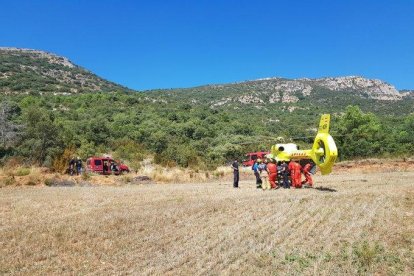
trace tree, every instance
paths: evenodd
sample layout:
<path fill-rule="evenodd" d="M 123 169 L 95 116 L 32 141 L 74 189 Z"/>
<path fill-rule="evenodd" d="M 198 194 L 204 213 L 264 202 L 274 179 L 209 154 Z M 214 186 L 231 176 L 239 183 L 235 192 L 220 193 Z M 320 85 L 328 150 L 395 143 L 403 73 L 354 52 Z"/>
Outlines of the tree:
<path fill-rule="evenodd" d="M 33 162 L 45 165 L 52 165 L 52 159 L 65 150 L 60 138 L 58 128 L 54 122 L 54 118 L 50 112 L 40 108 L 33 107 L 30 108 L 24 113 L 23 118 L 26 123 L 25 127 L 25 131 L 23 135 L 23 143 L 18 147 L 21 154 Z M 48 160 L 47 164 L 44 163 Z"/>
<path fill-rule="evenodd" d="M 20 112 L 20 109 L 9 102 L 1 102 L 0 105 L 0 147 L 6 148 L 12 145 L 18 139 L 16 139 L 19 135 L 22 129 L 21 125 L 20 125 L 12 121 L 13 116 Z"/>
<path fill-rule="evenodd" d="M 358 106 L 348 106 L 344 115 L 340 119 L 338 123 L 338 137 L 337 141 L 340 155 L 343 159 L 358 157 L 362 157 L 377 156 L 381 154 L 387 149 L 382 146 L 385 144 L 385 136 L 383 128 L 378 119 L 374 114 L 370 113 L 364 114 Z"/>

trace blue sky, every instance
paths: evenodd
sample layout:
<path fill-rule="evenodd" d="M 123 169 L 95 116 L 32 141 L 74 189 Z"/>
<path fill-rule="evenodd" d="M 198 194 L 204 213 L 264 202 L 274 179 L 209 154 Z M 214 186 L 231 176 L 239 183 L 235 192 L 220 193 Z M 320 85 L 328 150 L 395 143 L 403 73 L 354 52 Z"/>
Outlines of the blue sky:
<path fill-rule="evenodd" d="M 400 89 L 414 89 L 414 0 L 391 1 L 387 0 L 300 1 L 188 0 L 165 1 L 66 0 L 11 1 L 0 0 L 0 46 L 9 46 L 39 49 L 65 56 L 74 62 L 107 79 L 138 90 L 162 88 L 190 87 L 205 84 L 234 82 L 276 76 L 291 78 L 355 75 L 385 80 Z"/>

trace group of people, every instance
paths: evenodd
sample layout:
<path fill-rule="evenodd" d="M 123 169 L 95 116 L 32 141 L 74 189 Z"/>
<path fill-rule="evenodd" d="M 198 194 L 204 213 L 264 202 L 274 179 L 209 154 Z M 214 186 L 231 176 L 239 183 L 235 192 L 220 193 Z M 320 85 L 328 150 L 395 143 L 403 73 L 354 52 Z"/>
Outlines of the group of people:
<path fill-rule="evenodd" d="M 74 158 L 76 157 L 72 157 L 69 162 L 69 173 L 72 177 L 76 172 L 76 175 L 81 175 L 82 173 L 82 161 L 80 157 Z"/>
<path fill-rule="evenodd" d="M 295 188 L 302 188 L 302 186 L 313 187 L 312 170 L 315 165 L 311 160 L 303 166 L 299 163 L 293 160 L 287 161 L 280 161 L 276 162 L 276 160 L 271 158 L 272 159 L 257 159 L 252 166 L 252 169 L 256 178 L 256 187 L 264 190 L 269 189 L 277 189 L 282 187 L 286 189 Z M 238 189 L 239 177 L 239 167 L 238 162 L 236 159 L 232 164 L 234 178 L 233 187 Z M 302 174 L 303 174 L 306 179 L 302 180 Z"/>

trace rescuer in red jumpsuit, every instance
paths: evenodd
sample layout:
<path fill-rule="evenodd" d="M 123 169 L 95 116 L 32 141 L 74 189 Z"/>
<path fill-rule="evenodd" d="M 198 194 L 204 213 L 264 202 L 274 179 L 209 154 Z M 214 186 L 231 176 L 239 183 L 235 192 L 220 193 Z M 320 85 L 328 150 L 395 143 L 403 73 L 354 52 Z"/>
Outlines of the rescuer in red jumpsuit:
<path fill-rule="evenodd" d="M 267 169 L 269 176 L 269 180 L 271 187 L 271 189 L 275 189 L 279 187 L 276 185 L 277 175 L 277 166 L 275 163 L 275 159 L 271 159 L 271 160 L 267 165 Z"/>
<path fill-rule="evenodd" d="M 313 180 L 310 171 L 312 168 L 314 164 L 311 162 L 307 164 L 303 167 L 303 173 L 305 177 L 305 180 L 301 182 L 303 183 L 301 184 L 306 184 L 312 187 L 313 185 Z"/>
<path fill-rule="evenodd" d="M 290 172 L 292 186 L 296 188 L 300 188 L 302 187 L 301 178 L 301 165 L 298 163 L 292 160 L 291 160 L 288 167 Z"/>

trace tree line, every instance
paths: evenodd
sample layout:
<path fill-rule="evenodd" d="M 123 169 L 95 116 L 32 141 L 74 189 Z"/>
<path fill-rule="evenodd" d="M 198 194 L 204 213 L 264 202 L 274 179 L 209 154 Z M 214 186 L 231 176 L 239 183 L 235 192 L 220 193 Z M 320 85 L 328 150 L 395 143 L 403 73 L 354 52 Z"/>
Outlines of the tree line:
<path fill-rule="evenodd" d="M 41 96 L 31 95 L 4 97 L 0 104 L 0 160 L 3 165 L 12 159 L 25 164 L 33 164 L 60 169 L 69 155 L 77 155 L 84 159 L 91 156 L 109 153 L 118 159 L 124 160 L 134 167 L 146 157 L 153 156 L 155 162 L 163 165 L 212 169 L 227 162 L 235 157 L 240 158 L 248 151 L 268 150 L 276 137 L 284 137 L 286 142 L 291 138 L 302 136 L 313 137 L 319 120 L 321 110 L 317 112 L 303 111 L 291 112 L 276 110 L 265 112 L 248 107 L 231 109 L 225 108 L 214 108 L 201 104 L 178 103 L 170 104 L 149 97 L 143 93 L 95 93 L 66 96 Z M 339 114 L 333 114 L 332 133 L 337 144 L 341 161 L 355 158 L 409 156 L 414 153 L 414 113 L 403 116 L 388 116 L 364 112 L 357 106 L 349 106 Z M 313 140 L 297 142 L 304 146 Z M 273 116 L 277 116 L 278 120 L 272 120 Z"/>

